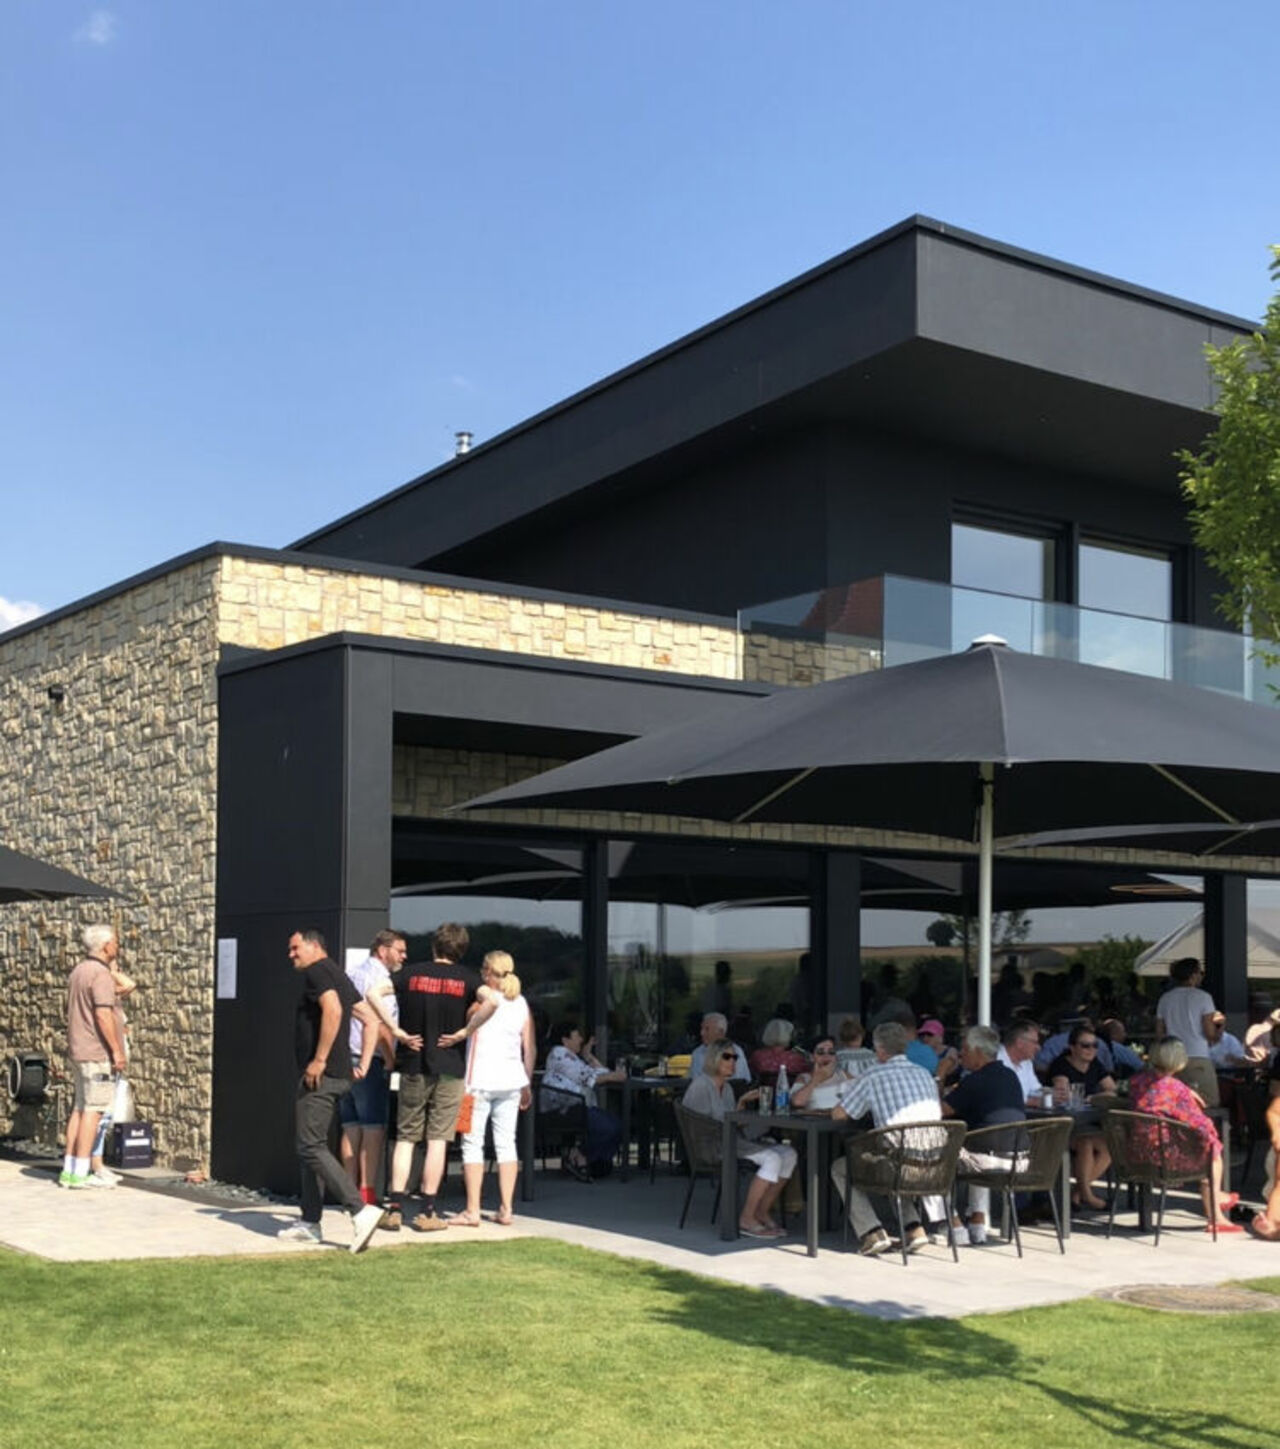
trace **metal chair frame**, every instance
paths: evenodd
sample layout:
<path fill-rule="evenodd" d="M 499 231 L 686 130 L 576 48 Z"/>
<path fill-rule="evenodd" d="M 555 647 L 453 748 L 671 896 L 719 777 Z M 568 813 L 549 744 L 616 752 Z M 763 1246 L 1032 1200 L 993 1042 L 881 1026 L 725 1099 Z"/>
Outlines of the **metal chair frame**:
<path fill-rule="evenodd" d="M 1068 1116 L 1010 1123 L 970 1130 L 962 1144 L 967 1151 L 1007 1157 L 1008 1169 L 970 1168 L 959 1162 L 956 1180 L 985 1186 L 1001 1194 L 1007 1226 L 1007 1235 L 1015 1244 L 1019 1259 L 1024 1255 L 1014 1199 L 1017 1193 L 1048 1192 L 1059 1249 L 1065 1255 L 1065 1242 L 1056 1191 L 1061 1171 L 1062 1157 L 1067 1148 L 1074 1121 Z M 1006 1151 L 997 1152 L 990 1143 L 1005 1143 Z"/>

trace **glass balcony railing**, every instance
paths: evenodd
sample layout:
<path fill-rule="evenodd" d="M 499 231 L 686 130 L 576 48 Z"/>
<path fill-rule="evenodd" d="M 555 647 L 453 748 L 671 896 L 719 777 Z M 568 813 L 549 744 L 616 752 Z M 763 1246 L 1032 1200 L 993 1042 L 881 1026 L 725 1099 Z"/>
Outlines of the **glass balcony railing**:
<path fill-rule="evenodd" d="M 1280 668 L 1268 665 L 1256 652 L 1257 648 L 1280 649 L 1240 634 L 889 575 L 885 575 L 754 606 L 738 612 L 739 629 L 752 640 L 776 641 L 790 652 L 774 649 L 771 656 L 802 660 L 795 682 L 807 682 L 962 651 L 980 634 L 997 634 L 1017 650 L 1179 681 L 1265 703 L 1280 703 Z"/>

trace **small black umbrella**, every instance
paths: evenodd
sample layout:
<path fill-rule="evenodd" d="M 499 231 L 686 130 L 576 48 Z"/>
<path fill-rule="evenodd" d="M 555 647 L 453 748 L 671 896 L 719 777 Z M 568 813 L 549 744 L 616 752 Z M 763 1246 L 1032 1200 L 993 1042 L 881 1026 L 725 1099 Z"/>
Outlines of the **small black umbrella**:
<path fill-rule="evenodd" d="M 1121 824 L 1280 818 L 1280 711 L 1194 687 L 1010 650 L 1000 641 L 986 640 L 968 651 L 786 691 L 631 741 L 468 802 L 463 808 L 556 806 L 571 809 L 641 811 L 719 819 L 869 826 L 979 840 L 979 1016 L 989 1020 L 991 877 L 995 837 L 1048 829 Z"/>
<path fill-rule="evenodd" d="M 0 903 L 76 897 L 105 898 L 113 894 L 109 890 L 83 878 L 7 847 L 0 846 Z"/>

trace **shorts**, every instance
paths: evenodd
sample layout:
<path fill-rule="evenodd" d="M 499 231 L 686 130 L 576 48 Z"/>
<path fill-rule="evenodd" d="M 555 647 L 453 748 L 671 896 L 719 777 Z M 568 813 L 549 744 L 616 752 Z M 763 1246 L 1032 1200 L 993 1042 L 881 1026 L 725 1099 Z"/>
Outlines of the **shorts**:
<path fill-rule="evenodd" d="M 75 1089 L 73 1110 L 82 1112 L 103 1113 L 112 1107 L 114 1095 L 114 1079 L 110 1060 L 91 1062 L 72 1061 Z"/>
<path fill-rule="evenodd" d="M 455 1135 L 455 1127 L 464 1094 L 463 1078 L 444 1076 L 401 1076 L 396 1134 L 397 1140 L 418 1142 L 435 1141 L 451 1142 Z"/>
<path fill-rule="evenodd" d="M 385 1129 L 388 1121 L 390 1092 L 389 1081 L 382 1056 L 374 1055 L 368 1073 L 363 1079 L 353 1081 L 350 1092 L 340 1102 L 340 1115 L 342 1125 Z"/>

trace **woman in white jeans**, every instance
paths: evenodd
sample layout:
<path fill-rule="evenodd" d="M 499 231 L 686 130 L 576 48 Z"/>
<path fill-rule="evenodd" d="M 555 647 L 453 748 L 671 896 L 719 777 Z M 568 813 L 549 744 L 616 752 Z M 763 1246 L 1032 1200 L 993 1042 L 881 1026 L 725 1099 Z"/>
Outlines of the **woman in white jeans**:
<path fill-rule="evenodd" d="M 797 1165 L 797 1155 L 794 1147 L 768 1139 L 754 1139 L 740 1132 L 737 1148 L 739 1158 L 755 1163 L 757 1170 L 739 1214 L 739 1231 L 750 1237 L 768 1239 L 784 1236 L 784 1231 L 773 1217 L 774 1206 Z M 736 1101 L 730 1084 L 736 1065 L 736 1049 L 730 1041 L 719 1041 L 709 1046 L 704 1059 L 703 1073 L 691 1082 L 683 1098 L 683 1107 L 722 1122 L 729 1111 L 758 1099 L 759 1089 L 751 1089 Z"/>
<path fill-rule="evenodd" d="M 466 1210 L 451 1220 L 454 1225 L 478 1227 L 484 1168 L 485 1128 L 491 1119 L 501 1204 L 493 1221 L 508 1226 L 513 1220 L 513 1199 L 518 1170 L 516 1135 L 518 1112 L 530 1106 L 530 1085 L 535 1056 L 534 1026 L 510 954 L 496 950 L 485 955 L 477 1006 L 464 1030 L 439 1038 L 443 1047 L 469 1037 L 466 1090 L 474 1099 L 470 1130 L 463 1136 L 462 1149 Z"/>

